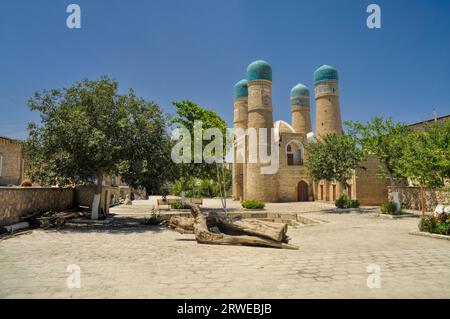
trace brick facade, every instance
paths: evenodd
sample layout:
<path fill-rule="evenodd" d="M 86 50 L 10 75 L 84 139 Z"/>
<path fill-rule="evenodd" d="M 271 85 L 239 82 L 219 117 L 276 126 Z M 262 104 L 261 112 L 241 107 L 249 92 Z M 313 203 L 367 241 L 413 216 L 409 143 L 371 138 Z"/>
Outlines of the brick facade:
<path fill-rule="evenodd" d="M 24 164 L 22 152 L 22 147 L 20 142 L 18 141 L 3 137 L 0 137 L 0 186 L 13 185 L 19 185 L 22 181 L 24 177 Z"/>

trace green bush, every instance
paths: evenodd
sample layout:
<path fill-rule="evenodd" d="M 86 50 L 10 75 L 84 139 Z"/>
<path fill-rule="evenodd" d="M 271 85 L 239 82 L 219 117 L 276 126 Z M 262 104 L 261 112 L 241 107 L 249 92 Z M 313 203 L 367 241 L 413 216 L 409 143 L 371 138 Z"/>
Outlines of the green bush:
<path fill-rule="evenodd" d="M 450 235 L 450 214 L 444 213 L 440 213 L 437 217 L 431 216 L 426 216 L 422 217 L 419 223 L 418 227 L 420 231 L 439 234 L 444 235 Z"/>
<path fill-rule="evenodd" d="M 435 227 L 435 232 L 438 234 L 446 235 L 450 235 L 450 223 L 448 221 L 444 221 L 446 222 L 438 223 Z"/>
<path fill-rule="evenodd" d="M 170 190 L 173 195 L 177 196 L 181 196 L 182 188 L 182 182 L 179 180 L 177 180 L 170 185 Z M 195 181 L 191 178 L 192 179 L 187 180 L 186 185 L 186 197 L 195 197 L 194 194 Z"/>
<path fill-rule="evenodd" d="M 144 219 L 143 224 L 148 225 L 159 225 L 161 222 L 160 214 L 159 210 L 153 209 L 152 210 L 150 214 L 150 217 L 144 217 Z"/>
<path fill-rule="evenodd" d="M 190 178 L 186 184 L 186 197 L 193 198 L 212 198 L 221 196 L 220 187 L 222 185 L 213 179 L 204 178 L 206 179 L 200 179 Z M 170 184 L 170 193 L 176 196 L 181 196 L 182 184 L 180 180 L 178 180 Z M 231 173 L 226 173 L 226 179 L 227 195 L 231 194 Z"/>
<path fill-rule="evenodd" d="M 381 205 L 380 209 L 383 214 L 395 214 L 397 210 L 397 206 L 396 203 L 390 201 Z"/>
<path fill-rule="evenodd" d="M 172 204 L 171 203 L 171 208 L 174 209 L 184 209 L 188 208 L 187 206 L 183 206 L 181 202 L 180 200 L 180 202 L 176 202 Z"/>
<path fill-rule="evenodd" d="M 348 202 L 349 200 L 347 196 L 345 195 L 342 196 L 336 200 L 335 201 L 335 205 L 337 208 L 341 208 L 341 209 L 349 207 L 348 206 Z"/>
<path fill-rule="evenodd" d="M 241 202 L 243 208 L 250 209 L 262 209 L 265 207 L 265 203 L 263 201 L 259 200 L 245 200 Z"/>
<path fill-rule="evenodd" d="M 347 197 L 349 196 L 343 195 L 335 201 L 335 206 L 338 208 L 344 209 L 345 208 L 357 208 L 360 206 L 360 202 L 357 200 L 352 200 Z"/>
<path fill-rule="evenodd" d="M 423 232 L 427 232 L 434 233 L 435 231 L 436 225 L 436 221 L 434 217 L 432 216 L 425 216 L 421 218 L 421 219 L 418 226 L 419 230 Z"/>
<path fill-rule="evenodd" d="M 349 200 L 348 205 L 349 208 L 359 208 L 360 204 L 361 203 L 357 200 Z"/>

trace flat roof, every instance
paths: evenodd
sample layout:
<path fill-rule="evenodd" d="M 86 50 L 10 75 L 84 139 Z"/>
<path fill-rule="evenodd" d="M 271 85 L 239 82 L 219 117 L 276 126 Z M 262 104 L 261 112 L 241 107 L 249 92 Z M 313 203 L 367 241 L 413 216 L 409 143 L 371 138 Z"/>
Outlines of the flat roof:
<path fill-rule="evenodd" d="M 446 115 L 430 119 L 417 122 L 410 124 L 408 124 L 408 126 L 412 126 L 420 124 L 432 122 L 436 120 L 441 120 L 449 118 L 450 120 L 450 114 L 448 114 Z"/>
<path fill-rule="evenodd" d="M 9 138 L 4 136 L 0 136 L 0 139 L 6 140 L 12 142 L 17 143 L 21 143 L 21 141 L 16 139 Z"/>

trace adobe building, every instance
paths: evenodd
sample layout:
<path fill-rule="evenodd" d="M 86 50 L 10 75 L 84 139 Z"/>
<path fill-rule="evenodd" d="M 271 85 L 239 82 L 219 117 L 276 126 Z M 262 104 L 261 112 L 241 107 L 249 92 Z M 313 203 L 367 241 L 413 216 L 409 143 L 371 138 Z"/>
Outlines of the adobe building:
<path fill-rule="evenodd" d="M 408 126 L 410 129 L 418 131 L 424 131 L 426 130 L 428 125 L 432 124 L 435 122 L 441 122 L 445 121 L 450 120 L 450 114 L 448 114 L 443 116 L 437 117 L 433 119 L 426 120 L 410 124 Z"/>
<path fill-rule="evenodd" d="M 234 200 L 257 199 L 267 202 L 319 201 L 335 201 L 343 192 L 339 183 L 326 181 L 314 182 L 308 176 L 305 165 L 305 146 L 313 135 L 311 122 L 310 93 L 309 88 L 300 83 L 294 86 L 290 93 L 292 119 L 290 124 L 284 121 L 274 121 L 272 105 L 272 68 L 267 62 L 260 60 L 251 63 L 247 69 L 247 78 L 239 81 L 234 87 L 234 129 L 257 129 L 258 139 L 257 147 L 249 147 L 249 136 L 236 136 L 234 143 L 233 180 L 233 196 Z M 316 137 L 332 133 L 342 133 L 342 124 L 339 99 L 338 73 L 332 66 L 324 65 L 315 71 L 314 76 L 316 110 Z M 366 169 L 356 169 L 353 178 L 348 181 L 350 198 L 357 199 L 364 205 L 377 205 L 387 200 L 387 182 L 377 177 L 378 161 L 374 156 L 360 165 Z M 261 146 L 269 155 L 274 151 L 278 152 L 279 168 L 275 174 L 261 174 L 261 168 L 268 165 L 259 161 L 257 154 Z M 270 150 L 270 143 L 261 143 L 258 128 L 276 128 L 272 134 L 268 131 L 267 142 L 272 137 L 278 146 L 277 150 Z M 253 157 L 256 161 L 249 161 Z"/>
<path fill-rule="evenodd" d="M 22 154 L 22 146 L 20 141 L 15 140 L 8 138 L 0 136 L 0 186 L 15 185 L 20 185 L 24 177 L 24 162 Z"/>

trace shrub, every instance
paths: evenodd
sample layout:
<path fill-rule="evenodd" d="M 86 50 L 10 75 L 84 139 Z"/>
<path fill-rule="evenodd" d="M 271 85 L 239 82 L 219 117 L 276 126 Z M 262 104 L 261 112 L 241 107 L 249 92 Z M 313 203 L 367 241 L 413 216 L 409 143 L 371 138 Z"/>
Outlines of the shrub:
<path fill-rule="evenodd" d="M 172 204 L 171 203 L 171 208 L 174 209 L 182 209 L 186 208 L 186 207 L 182 205 L 181 200 L 180 202 L 176 202 Z"/>
<path fill-rule="evenodd" d="M 436 222 L 435 218 L 432 216 L 426 216 L 422 217 L 419 223 L 418 227 L 420 231 L 433 233 L 435 232 Z"/>
<path fill-rule="evenodd" d="M 32 184 L 31 180 L 27 179 L 26 179 L 22 181 L 21 186 L 24 187 L 31 187 L 32 185 Z"/>
<path fill-rule="evenodd" d="M 357 208 L 360 206 L 360 202 L 358 200 L 354 200 L 350 199 L 347 195 L 344 195 L 342 196 L 336 200 L 335 201 L 335 206 L 342 209 L 345 208 Z"/>
<path fill-rule="evenodd" d="M 245 200 L 241 202 L 243 208 L 250 209 L 262 209 L 265 207 L 265 203 L 263 201 L 259 200 Z"/>
<path fill-rule="evenodd" d="M 437 223 L 435 227 L 435 232 L 438 234 L 446 235 L 450 235 L 450 222 L 448 222 L 447 220 L 441 223 Z"/>
<path fill-rule="evenodd" d="M 143 224 L 148 225 L 159 225 L 161 222 L 160 214 L 159 210 L 153 209 L 152 210 L 149 218 L 145 217 L 144 216 L 144 220 Z"/>
<path fill-rule="evenodd" d="M 359 208 L 360 204 L 361 203 L 357 200 L 349 200 L 348 203 L 348 207 L 351 208 Z"/>
<path fill-rule="evenodd" d="M 383 214 L 395 214 L 397 210 L 397 206 L 396 203 L 390 201 L 381 205 L 380 209 Z"/>
<path fill-rule="evenodd" d="M 338 208 L 347 208 L 348 206 L 348 202 L 349 200 L 347 196 L 345 195 L 342 196 L 336 200 L 335 201 L 335 206 Z"/>

